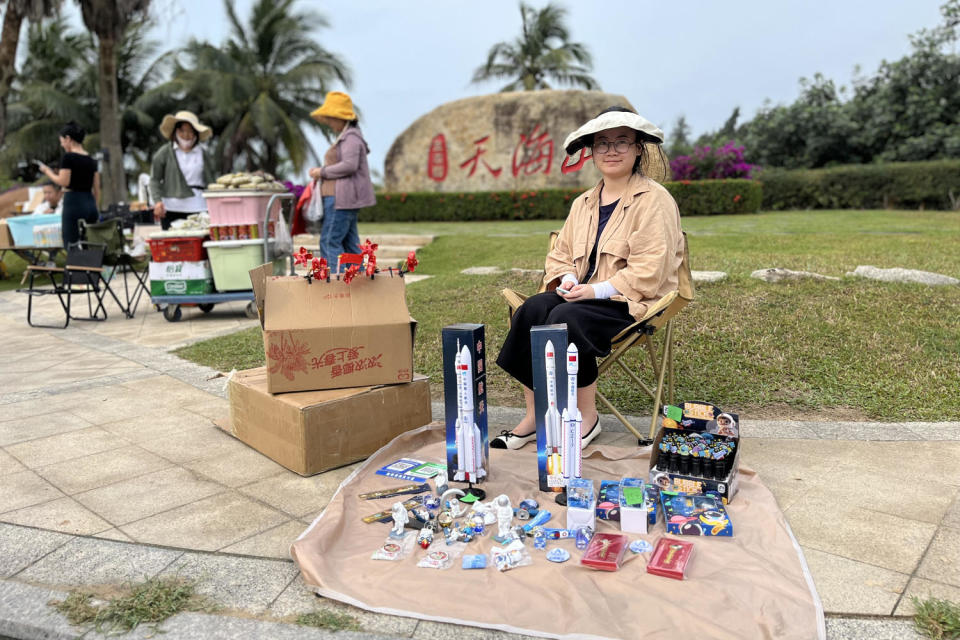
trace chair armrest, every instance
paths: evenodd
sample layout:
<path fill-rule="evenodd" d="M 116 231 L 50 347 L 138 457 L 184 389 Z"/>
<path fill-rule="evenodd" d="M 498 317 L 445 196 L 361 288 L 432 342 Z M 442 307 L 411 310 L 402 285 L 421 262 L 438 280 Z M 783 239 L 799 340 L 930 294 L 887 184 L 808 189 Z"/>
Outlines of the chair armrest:
<path fill-rule="evenodd" d="M 501 292 L 507 303 L 512 315 L 525 301 L 529 297 L 511 289 L 503 289 Z"/>
<path fill-rule="evenodd" d="M 78 266 L 66 265 L 63 270 L 75 271 L 90 272 L 102 273 L 104 269 L 102 267 L 82 266 Z"/>
<path fill-rule="evenodd" d="M 58 273 L 62 273 L 65 269 L 58 267 L 50 267 L 38 265 L 28 265 L 26 268 L 27 271 L 48 272 Z"/>

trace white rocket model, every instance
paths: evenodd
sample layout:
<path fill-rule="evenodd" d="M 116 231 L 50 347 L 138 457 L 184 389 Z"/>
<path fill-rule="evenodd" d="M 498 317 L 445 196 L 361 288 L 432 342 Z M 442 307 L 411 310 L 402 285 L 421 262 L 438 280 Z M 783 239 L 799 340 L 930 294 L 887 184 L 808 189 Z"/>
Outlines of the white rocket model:
<path fill-rule="evenodd" d="M 555 350 L 552 341 L 548 340 L 545 345 L 545 358 L 547 397 L 548 406 L 545 416 L 545 434 L 548 474 L 561 474 L 559 449 L 561 442 L 561 416 L 557 409 L 556 369 L 555 358 Z"/>
<path fill-rule="evenodd" d="M 581 413 L 577 406 L 577 377 L 579 366 L 579 356 L 577 346 L 573 343 L 569 343 L 566 353 L 567 388 L 567 405 L 562 414 L 563 428 L 562 463 L 562 474 L 566 482 L 573 478 L 580 478 L 582 470 L 582 458 L 580 430 L 582 419 Z"/>
<path fill-rule="evenodd" d="M 480 430 L 475 421 L 472 387 L 472 357 L 466 344 L 462 349 L 458 349 L 455 359 L 455 366 L 457 381 L 457 416 L 456 426 L 457 467 L 453 480 L 472 483 L 486 475 L 483 465 Z"/>

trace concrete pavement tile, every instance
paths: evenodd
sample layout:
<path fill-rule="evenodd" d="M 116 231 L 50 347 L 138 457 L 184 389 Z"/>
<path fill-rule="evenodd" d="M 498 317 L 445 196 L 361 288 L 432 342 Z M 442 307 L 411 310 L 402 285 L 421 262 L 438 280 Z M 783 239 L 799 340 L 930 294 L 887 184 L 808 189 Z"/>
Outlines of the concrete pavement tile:
<path fill-rule="evenodd" d="M 246 445 L 217 427 L 209 427 L 192 429 L 184 431 L 169 433 L 161 437 L 141 442 L 139 446 L 166 459 L 179 464 L 194 460 L 236 453 L 246 449 Z"/>
<path fill-rule="evenodd" d="M 121 527 L 122 531 L 139 542 L 210 551 L 218 550 L 278 525 L 288 519 L 283 515 L 234 492 L 224 492 Z"/>
<path fill-rule="evenodd" d="M 121 419 L 137 417 L 147 414 L 161 415 L 170 408 L 161 397 L 146 395 L 137 395 L 121 385 L 113 385 L 92 390 L 84 400 L 78 402 L 71 408 L 72 412 L 84 418 L 93 424 L 99 425 L 116 422 Z"/>
<path fill-rule="evenodd" d="M 209 458 L 187 462 L 184 466 L 226 486 L 235 487 L 248 484 L 264 478 L 282 473 L 293 473 L 251 448 L 245 446 L 242 450 Z"/>
<path fill-rule="evenodd" d="M 14 458 L 4 451 L 0 449 L 0 476 L 8 475 L 26 470 L 26 467 Z"/>
<path fill-rule="evenodd" d="M 219 605 L 229 609 L 234 609 L 256 614 L 263 613 L 300 571 L 292 562 L 266 559 L 237 557 L 188 552 L 163 571 L 162 576 L 175 576 L 196 582 L 198 594 L 207 596 Z"/>
<path fill-rule="evenodd" d="M 219 550 L 225 553 L 282 559 L 286 560 L 290 558 L 289 550 L 291 545 L 307 527 L 298 520 L 292 520 L 278 526 Z"/>
<path fill-rule="evenodd" d="M 929 579 L 956 587 L 960 587 L 960 529 L 949 527 L 941 527 L 934 538 L 917 572 L 917 577 Z"/>
<path fill-rule="evenodd" d="M 43 394 L 42 396 L 34 399 L 8 403 L 0 405 L 0 423 L 43 415 L 65 410 L 72 402 L 76 402 L 76 398 L 68 397 L 76 394 Z"/>
<path fill-rule="evenodd" d="M 145 518 L 224 491 L 224 486 L 199 477 L 187 470 L 179 467 L 170 467 L 74 495 L 77 501 L 115 525 L 121 525 Z"/>
<path fill-rule="evenodd" d="M 189 429 L 205 429 L 213 426 L 210 420 L 190 412 L 171 407 L 160 410 L 153 409 L 135 416 L 126 417 L 120 420 L 108 422 L 101 425 L 104 429 L 128 439 L 133 442 L 141 442 L 162 437 L 175 437 L 172 435 Z"/>
<path fill-rule="evenodd" d="M 104 539 L 128 542 L 134 542 L 132 539 L 117 528 L 114 528 L 96 533 L 93 537 Z"/>
<path fill-rule="evenodd" d="M 915 596 L 923 600 L 934 598 L 945 600 L 955 603 L 960 603 L 960 587 L 945 584 L 917 577 L 913 577 L 909 582 L 894 615 L 911 616 L 915 614 L 915 609 L 911 598 Z"/>
<path fill-rule="evenodd" d="M 326 610 L 341 614 L 350 615 L 356 619 L 364 631 L 392 636 L 411 637 L 418 624 L 418 620 L 414 619 L 371 612 L 336 601 L 317 596 L 304 585 L 302 578 L 297 577 L 284 591 L 271 606 L 268 613 L 277 618 L 294 618 L 298 615 L 315 611 Z"/>
<path fill-rule="evenodd" d="M 18 574 L 17 578 L 29 582 L 51 585 L 106 585 L 145 580 L 156 575 L 182 555 L 181 551 L 158 548 L 93 538 L 77 537 L 67 543 Z"/>
<path fill-rule="evenodd" d="M 204 401 L 180 405 L 181 408 L 213 420 L 229 417 L 229 403 L 227 399 L 216 397 L 211 397 Z"/>
<path fill-rule="evenodd" d="M 856 505 L 838 500 L 837 496 L 814 489 L 784 512 L 800 544 L 807 547 L 906 574 L 913 572 L 934 534 L 936 525 L 898 517 L 862 508 Z"/>
<path fill-rule="evenodd" d="M 49 531 L 6 524 L 0 524 L 0 578 L 6 578 L 12 576 L 47 554 L 71 540 L 72 536 Z"/>
<path fill-rule="evenodd" d="M 940 482 L 960 486 L 960 464 L 956 464 L 960 457 L 960 442 L 946 441 L 926 441 L 922 442 L 892 442 L 858 443 L 865 450 L 876 456 L 878 461 L 874 466 L 882 467 L 876 470 L 882 473 L 889 473 L 893 468 L 908 471 L 922 471 L 925 477 L 935 477 Z M 894 467 L 882 465 L 889 464 L 893 460 Z"/>
<path fill-rule="evenodd" d="M 951 506 L 947 511 L 943 519 L 942 524 L 949 527 L 960 528 L 960 495 L 958 495 Z"/>
<path fill-rule="evenodd" d="M 322 509 L 327 505 L 342 481 L 357 465 L 351 465 L 342 469 L 334 470 L 308 477 L 302 477 L 291 472 L 281 474 L 238 488 L 241 492 L 256 498 L 294 517 L 299 517 Z"/>
<path fill-rule="evenodd" d="M 437 622 L 421 620 L 412 636 L 415 640 L 528 640 L 529 636 L 515 634 L 491 629 L 487 629 Z"/>
<path fill-rule="evenodd" d="M 54 486 L 32 471 L 28 470 L 8 475 L 3 477 L 3 489 L 0 493 L 0 514 L 63 497 L 63 493 Z"/>
<path fill-rule="evenodd" d="M 909 579 L 909 575 L 888 570 L 809 548 L 804 548 L 803 551 L 826 612 L 863 615 L 890 615 Z"/>
<path fill-rule="evenodd" d="M 7 450 L 28 467 L 35 468 L 130 445 L 130 441 L 97 427 L 92 427 L 63 434 L 42 438 L 8 446 Z"/>
<path fill-rule="evenodd" d="M 68 497 L 59 499 L 28 507 L 3 514 L 1 519 L 10 523 L 29 526 L 71 534 L 84 535 L 93 534 L 111 528 L 112 524 L 106 521 Z"/>
<path fill-rule="evenodd" d="M 907 422 L 902 424 L 924 440 L 960 440 L 960 422 Z"/>
<path fill-rule="evenodd" d="M 92 424 L 88 421 L 72 413 L 62 412 L 57 412 L 44 415 L 34 416 L 0 423 L 0 446 L 5 447 L 14 444 L 53 435 L 89 428 Z"/>
<path fill-rule="evenodd" d="M 803 439 L 819 439 L 818 435 L 807 422 L 795 421 L 772 421 L 742 420 L 740 433 L 743 438 Z"/>
<path fill-rule="evenodd" d="M 912 620 L 871 619 L 857 618 L 839 618 L 827 617 L 826 622 L 826 633 L 828 640 L 926 640 L 926 637 L 917 632 Z"/>
<path fill-rule="evenodd" d="M 844 440 L 891 441 L 919 440 L 921 438 L 908 428 L 893 423 L 837 422 L 816 422 L 808 423 L 821 439 Z"/>
<path fill-rule="evenodd" d="M 166 375 L 126 383 L 125 386 L 139 395 L 146 394 L 160 394 L 171 403 L 179 405 L 202 402 L 208 400 L 210 396 L 190 385 Z"/>
<path fill-rule="evenodd" d="M 99 453 L 47 466 L 41 467 L 38 471 L 43 477 L 69 495 L 91 490 L 170 466 L 169 462 L 136 446 L 129 446 L 122 448 Z"/>

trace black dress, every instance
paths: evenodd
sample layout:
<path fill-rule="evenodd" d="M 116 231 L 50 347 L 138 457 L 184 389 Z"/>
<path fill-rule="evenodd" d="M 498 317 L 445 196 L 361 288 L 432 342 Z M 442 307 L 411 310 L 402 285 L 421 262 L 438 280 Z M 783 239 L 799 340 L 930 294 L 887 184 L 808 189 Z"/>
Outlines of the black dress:
<path fill-rule="evenodd" d="M 92 192 L 95 175 L 97 171 L 97 164 L 95 160 L 87 155 L 68 152 L 63 155 L 61 162 L 61 169 L 71 169 L 70 183 L 66 186 L 69 190 L 64 194 L 62 213 L 62 229 L 63 245 L 66 249 L 72 244 L 78 242 L 80 238 L 79 223 L 81 219 L 89 223 L 97 223 L 99 216 L 99 211 Z"/>

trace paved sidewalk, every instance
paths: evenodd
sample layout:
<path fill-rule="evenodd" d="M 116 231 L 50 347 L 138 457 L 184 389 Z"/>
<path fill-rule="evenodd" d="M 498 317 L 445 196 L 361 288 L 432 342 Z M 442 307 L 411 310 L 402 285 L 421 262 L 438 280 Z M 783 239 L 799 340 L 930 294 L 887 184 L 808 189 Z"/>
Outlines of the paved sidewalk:
<path fill-rule="evenodd" d="M 254 628 L 322 607 L 351 611 L 369 632 L 399 637 L 493 638 L 508 635 L 363 612 L 317 598 L 305 590 L 287 553 L 289 545 L 322 509 L 354 465 L 306 479 L 291 473 L 217 429 L 211 421 L 227 414 L 222 374 L 178 359 L 147 336 L 111 333 L 106 328 L 138 321 L 116 317 L 105 323 L 78 323 L 65 331 L 32 329 L 26 326 L 18 295 L 0 293 L 0 326 L 6 345 L 0 383 L 0 636 L 42 637 L 26 629 L 49 622 L 54 637 L 73 637 L 62 619 L 45 607 L 52 594 L 76 585 L 114 584 L 172 572 L 199 579 L 200 590 L 245 620 L 186 613 L 169 624 L 186 638 L 192 625 L 209 625 L 232 636 L 197 631 L 192 637 L 286 637 L 272 627 Z M 910 622 L 884 617 L 909 615 L 911 594 L 960 598 L 960 423 L 846 423 L 743 421 L 745 464 L 757 470 L 777 498 L 803 549 L 828 614 L 830 637 L 910 637 Z M 235 317 L 198 316 L 195 323 L 166 324 L 148 305 L 144 314 L 163 322 L 167 341 L 178 344 L 254 322 Z M 636 441 L 605 418 L 601 443 L 632 446 Z M 510 427 L 517 418 L 516 409 L 491 409 L 492 431 Z"/>

